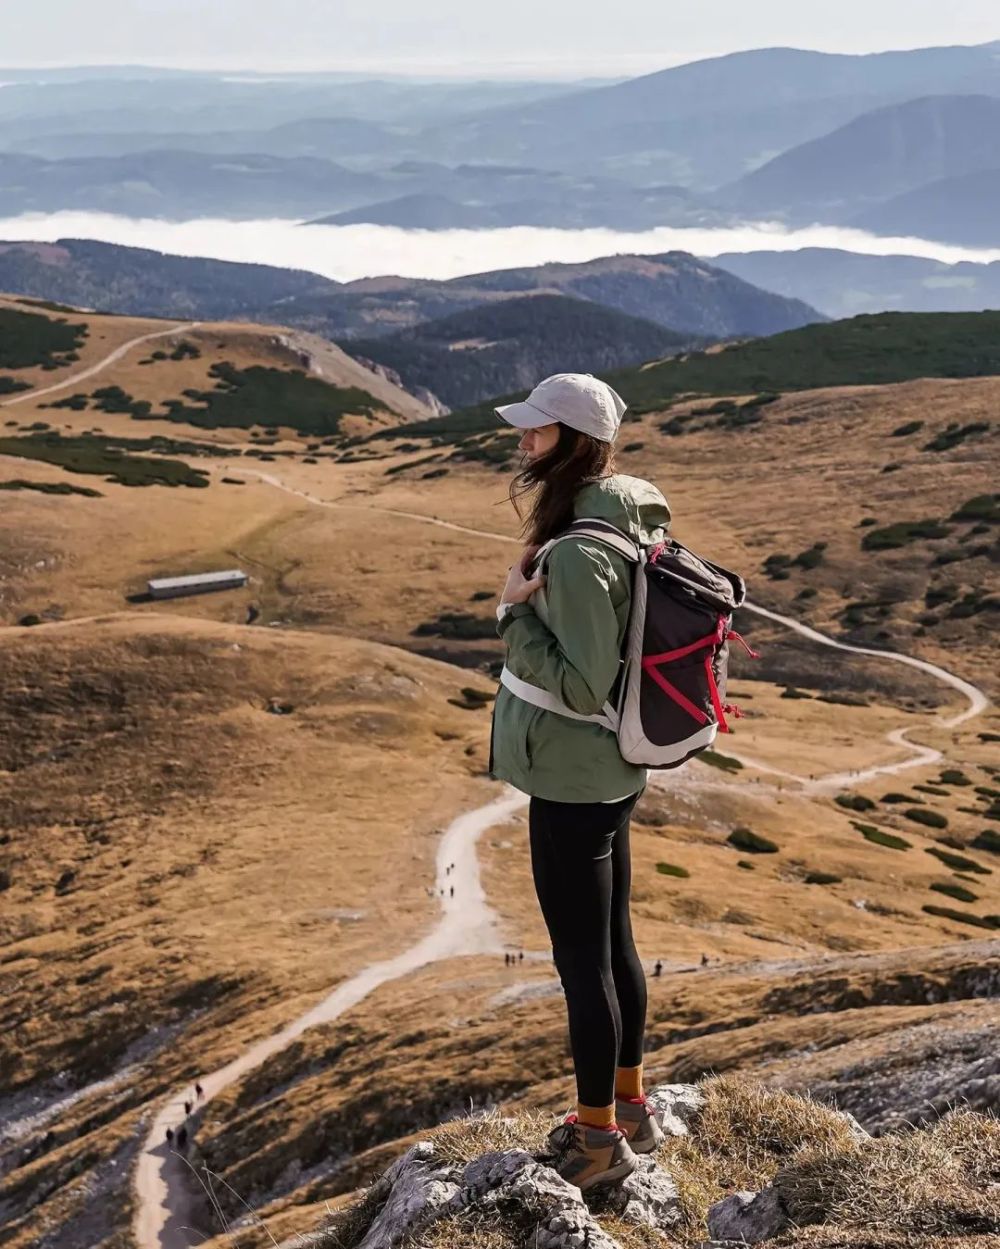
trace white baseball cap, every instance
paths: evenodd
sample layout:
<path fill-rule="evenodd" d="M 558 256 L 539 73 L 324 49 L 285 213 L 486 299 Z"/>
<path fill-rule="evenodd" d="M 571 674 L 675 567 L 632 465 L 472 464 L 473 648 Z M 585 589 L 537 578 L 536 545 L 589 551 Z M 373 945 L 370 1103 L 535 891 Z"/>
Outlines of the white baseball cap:
<path fill-rule="evenodd" d="M 560 373 L 551 376 L 538 383 L 525 400 L 493 409 L 499 417 L 519 429 L 536 428 L 558 422 L 605 442 L 612 442 L 617 435 L 622 416 L 627 406 L 622 398 L 606 383 L 590 374 Z"/>

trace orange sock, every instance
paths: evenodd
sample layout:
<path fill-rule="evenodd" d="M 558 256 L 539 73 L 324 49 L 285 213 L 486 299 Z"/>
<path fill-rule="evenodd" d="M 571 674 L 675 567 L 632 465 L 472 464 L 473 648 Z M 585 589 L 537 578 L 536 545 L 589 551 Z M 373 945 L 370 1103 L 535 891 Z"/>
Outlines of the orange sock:
<path fill-rule="evenodd" d="M 643 1087 L 642 1082 L 643 1068 L 641 1064 L 635 1067 L 618 1067 L 616 1071 L 615 1086 L 616 1097 L 628 1099 L 635 1099 L 643 1096 Z"/>
<path fill-rule="evenodd" d="M 577 1121 L 590 1127 L 605 1128 L 610 1127 L 615 1121 L 615 1103 L 602 1107 L 587 1106 L 577 1102 Z"/>

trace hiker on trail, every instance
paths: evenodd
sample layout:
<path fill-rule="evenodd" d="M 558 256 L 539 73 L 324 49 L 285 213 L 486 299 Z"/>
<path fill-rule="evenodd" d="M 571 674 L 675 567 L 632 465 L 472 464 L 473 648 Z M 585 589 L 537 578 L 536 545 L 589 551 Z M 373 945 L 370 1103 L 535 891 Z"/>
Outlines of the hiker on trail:
<path fill-rule="evenodd" d="M 188 1137 L 187 1128 L 182 1126 L 178 1131 L 176 1135 L 176 1141 L 178 1149 L 183 1151 L 186 1147 Z"/>
<path fill-rule="evenodd" d="M 662 975 L 662 971 L 663 965 L 662 961 L 658 959 L 654 966 L 653 976 L 658 978 Z"/>
<path fill-rule="evenodd" d="M 172 1129 L 169 1126 L 166 1130 L 166 1140 L 169 1145 L 173 1142 L 174 1134 Z"/>
<path fill-rule="evenodd" d="M 450 886 L 450 897 L 454 897 L 454 885 Z"/>
<path fill-rule="evenodd" d="M 193 1104 L 190 1100 L 186 1100 L 184 1103 L 185 1116 L 190 1116 L 193 1106 Z"/>
<path fill-rule="evenodd" d="M 497 631 L 507 645 L 506 662 L 493 711 L 489 772 L 530 796 L 528 823 L 533 880 L 566 999 L 577 1096 L 576 1112 L 548 1134 L 555 1170 L 581 1190 L 624 1178 L 636 1168 L 636 1152 L 651 1152 L 664 1136 L 644 1098 L 642 1076 L 647 986 L 633 939 L 630 916 L 630 816 L 647 780 L 647 769 L 625 761 L 603 708 L 615 700 L 632 595 L 632 564 L 620 550 L 592 536 L 569 536 L 548 547 L 577 517 L 624 532 L 632 542 L 647 546 L 664 540 L 671 513 L 661 492 L 652 483 L 615 472 L 613 445 L 626 404 L 612 388 L 590 374 L 556 374 L 537 385 L 526 400 L 494 409 L 522 434 L 518 445 L 525 459 L 508 492 L 519 517 L 521 496 L 529 495 L 530 510 L 522 531 L 527 544 L 511 567 L 497 607 Z"/>
<path fill-rule="evenodd" d="M 510 966 L 511 957 L 509 952 L 505 952 L 505 966 Z"/>
<path fill-rule="evenodd" d="M 524 956 L 523 952 L 519 952 L 518 957 L 518 961 L 523 961 Z"/>
<path fill-rule="evenodd" d="M 196 1082 L 195 1085 L 195 1090 L 196 1096 L 199 1101 L 204 1098 L 204 1090 L 200 1083 Z"/>
<path fill-rule="evenodd" d="M 708 956 L 704 953 L 702 953 L 701 958 L 701 965 L 704 966 L 708 964 L 709 962 Z"/>

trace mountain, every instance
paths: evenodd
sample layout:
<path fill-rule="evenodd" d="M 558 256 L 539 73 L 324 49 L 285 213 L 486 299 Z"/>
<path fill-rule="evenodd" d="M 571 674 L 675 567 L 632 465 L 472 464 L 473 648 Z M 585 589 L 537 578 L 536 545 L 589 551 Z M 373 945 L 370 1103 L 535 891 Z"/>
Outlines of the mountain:
<path fill-rule="evenodd" d="M 685 334 L 717 338 L 770 333 L 824 319 L 806 304 L 762 291 L 684 252 L 672 252 L 654 256 L 618 255 L 574 264 L 556 263 L 468 275 L 442 281 L 393 277 L 366 278 L 343 284 L 335 295 L 299 296 L 282 305 L 281 316 L 337 339 L 372 337 L 528 292 L 570 294 Z"/>
<path fill-rule="evenodd" d="M 655 256 L 616 256 L 575 264 L 555 264 L 476 274 L 443 281 L 385 276 L 340 283 L 313 274 L 267 266 L 184 257 L 86 240 L 60 240 L 56 243 L 0 243 L 0 289 L 17 290 L 39 298 L 145 316 L 235 317 L 281 322 L 313 330 L 330 338 L 372 337 L 529 293 L 567 294 L 697 338 L 770 333 L 824 318 L 808 305 L 760 290 L 683 252 Z"/>
<path fill-rule="evenodd" d="M 607 178 L 583 178 L 578 185 L 566 185 L 569 176 L 531 170 L 531 177 L 512 177 L 491 194 L 485 183 L 489 170 L 461 187 L 450 170 L 433 180 L 436 185 L 450 185 L 451 197 L 435 192 L 412 194 L 321 217 L 305 225 L 343 225 L 367 223 L 410 229 L 477 229 L 528 226 L 568 229 L 605 227 L 626 230 L 654 229 L 666 225 L 711 227 L 732 224 L 732 215 L 678 186 L 656 186 L 633 188 Z"/>
<path fill-rule="evenodd" d="M 18 290 L 29 296 L 67 303 L 79 307 L 104 308 L 118 313 L 142 316 L 217 318 L 258 317 L 263 309 L 298 295 L 336 292 L 341 284 L 317 274 L 269 266 L 181 256 L 90 240 L 61 239 L 54 243 L 0 242 L 0 290 Z"/>
<path fill-rule="evenodd" d="M 710 262 L 757 286 L 793 298 L 802 299 L 834 319 L 851 317 L 859 313 L 888 311 L 969 312 L 1000 307 L 1000 261 L 987 264 L 964 262 L 953 264 L 907 255 L 876 256 L 834 249 L 810 248 L 789 251 L 768 251 L 722 254 Z"/>
<path fill-rule="evenodd" d="M 421 388 L 432 393 L 450 407 L 460 407 L 520 388 L 530 389 L 539 379 L 553 373 L 605 371 L 674 353 L 693 344 L 692 337 L 583 299 L 551 294 L 511 297 L 374 339 L 346 339 L 343 346 L 357 359 L 373 361 L 393 371 L 408 389 Z"/>
<path fill-rule="evenodd" d="M 863 55 L 838 55 L 783 48 L 762 49 L 703 60 L 604 87 L 486 113 L 425 129 L 419 139 L 424 154 L 444 161 L 467 158 L 513 159 L 544 167 L 613 172 L 638 184 L 660 181 L 704 189 L 728 183 L 793 146 L 821 136 L 868 110 L 932 93 L 1000 95 L 1000 61 L 995 43 L 972 47 L 947 47 Z"/>
<path fill-rule="evenodd" d="M 721 202 L 740 211 L 777 217 L 796 224 L 846 221 L 873 205 L 935 181 L 1000 167 L 1000 97 L 982 96 L 928 96 L 865 113 L 830 134 L 790 149 L 719 192 Z"/>
<path fill-rule="evenodd" d="M 70 158 L 56 161 L 11 154 L 0 154 L 0 214 L 12 216 L 27 212 L 82 210 L 179 219 L 208 215 L 250 218 L 260 215 L 307 216 L 335 204 L 346 207 L 373 199 L 384 185 L 378 176 L 349 170 L 330 161 L 306 157 L 285 158 L 250 154 L 223 156 L 161 150 L 118 157 Z"/>
<path fill-rule="evenodd" d="M 988 248 L 1000 247 L 1000 164 L 996 168 L 938 181 L 896 197 L 853 218 L 850 224 L 877 234 L 897 237 L 916 237 L 965 246 Z"/>
<path fill-rule="evenodd" d="M 76 156 L 53 160 L 13 153 L 0 154 L 0 215 L 67 210 L 111 211 L 125 215 L 185 219 L 205 214 L 235 219 L 275 216 L 290 218 L 322 216 L 319 223 L 375 222 L 413 227 L 446 209 L 467 225 L 605 226 L 639 230 L 665 224 L 726 224 L 730 216 L 675 187 L 650 187 L 637 194 L 617 177 L 472 163 L 448 167 L 424 160 L 399 161 L 387 166 L 374 155 L 360 162 L 359 170 L 329 159 L 319 143 L 320 155 L 268 155 L 251 152 L 211 153 L 161 149 L 116 156 Z"/>

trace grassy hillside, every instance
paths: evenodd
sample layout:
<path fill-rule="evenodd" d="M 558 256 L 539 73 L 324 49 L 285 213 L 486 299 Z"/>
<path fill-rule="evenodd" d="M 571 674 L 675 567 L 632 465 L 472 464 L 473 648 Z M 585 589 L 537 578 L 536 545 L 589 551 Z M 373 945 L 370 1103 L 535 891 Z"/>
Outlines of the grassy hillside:
<path fill-rule="evenodd" d="M 768 395 L 829 387 L 897 383 L 920 378 L 968 378 L 1000 374 L 1000 312 L 974 313 L 885 313 L 814 325 L 760 339 L 701 351 L 635 368 L 601 374 L 626 400 L 633 416 L 665 409 L 683 397 L 707 396 Z M 525 389 L 438 418 L 433 418 L 407 427 L 407 435 L 441 441 L 497 430 L 498 422 L 493 406 L 525 397 Z"/>
<path fill-rule="evenodd" d="M 496 394 L 532 385 L 540 378 L 555 372 L 609 370 L 672 353 L 692 344 L 692 337 L 586 300 L 559 295 L 538 294 L 490 304 L 419 325 L 385 337 L 344 340 L 343 347 L 357 357 L 371 359 L 396 371 L 408 388 L 426 387 L 452 409 L 476 403 Z"/>

